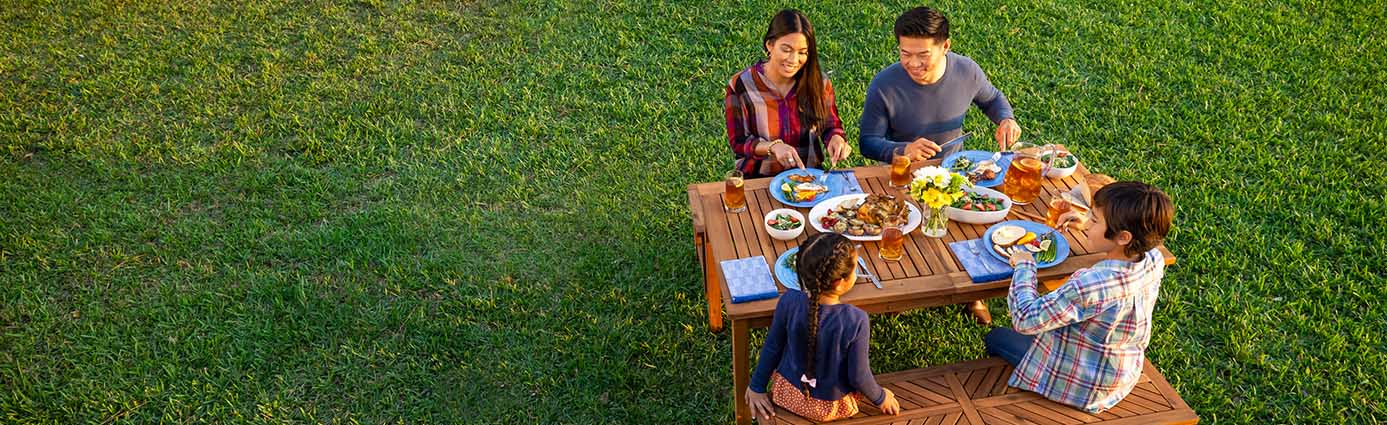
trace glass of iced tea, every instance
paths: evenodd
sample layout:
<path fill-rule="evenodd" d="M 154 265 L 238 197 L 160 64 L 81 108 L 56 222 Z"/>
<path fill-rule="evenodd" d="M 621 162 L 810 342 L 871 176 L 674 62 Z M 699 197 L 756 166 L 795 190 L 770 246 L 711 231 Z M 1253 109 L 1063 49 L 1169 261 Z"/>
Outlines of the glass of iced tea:
<path fill-rule="evenodd" d="M 904 220 L 899 217 L 892 217 L 882 222 L 882 233 L 878 255 L 881 259 L 889 261 L 899 261 L 903 257 L 905 236 L 901 227 L 905 225 Z"/>
<path fill-rule="evenodd" d="M 732 170 L 725 175 L 725 191 L 723 199 L 725 210 L 732 213 L 740 213 L 747 210 L 745 193 L 744 188 L 744 180 L 743 173 L 738 170 Z"/>
<path fill-rule="evenodd" d="M 1041 188 L 1045 166 L 1042 160 L 1042 149 L 1038 147 L 1027 147 L 1016 151 L 1004 178 L 1002 192 L 1006 195 L 1016 204 L 1025 205 L 1035 200 L 1039 195 Z"/>
<path fill-rule="evenodd" d="M 1068 199 L 1069 193 L 1063 193 L 1051 200 L 1047 213 L 1046 224 L 1052 228 L 1058 229 L 1059 220 L 1062 215 L 1072 210 L 1081 213 L 1085 213 L 1089 210 L 1082 205 L 1075 203 Z"/>
<path fill-rule="evenodd" d="M 893 187 L 902 188 L 909 186 L 911 179 L 910 170 L 911 161 L 904 148 L 898 148 L 893 151 L 893 156 L 891 162 L 890 183 Z"/>

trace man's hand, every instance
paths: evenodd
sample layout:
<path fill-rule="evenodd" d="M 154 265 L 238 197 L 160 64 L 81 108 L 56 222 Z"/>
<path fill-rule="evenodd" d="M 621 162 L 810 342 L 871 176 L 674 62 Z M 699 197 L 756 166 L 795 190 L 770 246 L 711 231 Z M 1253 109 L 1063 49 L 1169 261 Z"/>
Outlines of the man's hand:
<path fill-rule="evenodd" d="M 846 160 L 852 151 L 851 146 L 839 135 L 835 135 L 827 142 L 826 149 L 830 162 L 835 163 Z"/>
<path fill-rule="evenodd" d="M 905 147 L 905 154 L 909 156 L 912 161 L 922 161 L 927 160 L 940 151 L 940 147 L 934 142 L 924 138 L 918 138 Z"/>
<path fill-rule="evenodd" d="M 745 392 L 745 398 L 751 409 L 753 417 L 763 422 L 769 422 L 771 417 L 775 416 L 774 407 L 766 393 L 758 393 L 748 388 Z"/>
<path fill-rule="evenodd" d="M 1001 150 L 1006 150 L 1012 144 L 1016 142 L 1021 134 L 1021 129 L 1014 119 L 1008 118 L 999 123 L 994 136 Z"/>

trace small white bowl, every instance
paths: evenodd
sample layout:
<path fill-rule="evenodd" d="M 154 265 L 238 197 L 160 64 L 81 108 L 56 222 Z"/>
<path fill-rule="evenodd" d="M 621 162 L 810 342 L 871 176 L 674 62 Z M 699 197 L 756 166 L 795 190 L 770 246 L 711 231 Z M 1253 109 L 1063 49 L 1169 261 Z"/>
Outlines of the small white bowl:
<path fill-rule="evenodd" d="M 803 214 L 795 210 L 783 208 L 769 211 L 763 219 L 762 223 L 769 235 L 778 240 L 790 240 L 798 237 L 802 234 L 807 223 Z M 785 214 L 793 217 L 799 220 L 799 226 L 793 229 L 787 230 L 781 230 L 771 227 L 767 222 L 781 214 Z"/>
<path fill-rule="evenodd" d="M 1049 168 L 1044 175 L 1049 178 L 1064 178 L 1070 176 L 1076 171 L 1079 164 L 1079 160 L 1076 155 L 1068 152 L 1065 152 L 1067 156 L 1073 158 L 1074 162 L 1071 166 L 1065 168 L 1053 167 Z"/>
<path fill-rule="evenodd" d="M 996 190 L 978 186 L 970 187 L 964 191 L 985 195 L 989 197 L 1001 199 L 1003 203 L 1003 209 L 996 211 L 969 211 L 956 208 L 946 205 L 945 210 L 950 220 L 966 223 L 975 224 L 988 224 L 998 222 L 1004 220 L 1009 212 L 1013 205 L 1011 199 L 1004 194 Z"/>

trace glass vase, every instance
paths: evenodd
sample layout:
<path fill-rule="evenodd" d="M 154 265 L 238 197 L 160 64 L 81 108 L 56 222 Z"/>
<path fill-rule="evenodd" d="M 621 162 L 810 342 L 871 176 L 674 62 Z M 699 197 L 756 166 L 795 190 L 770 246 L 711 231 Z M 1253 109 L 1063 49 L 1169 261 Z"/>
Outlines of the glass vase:
<path fill-rule="evenodd" d="M 920 228 L 920 232 L 926 236 L 936 238 L 941 238 L 945 236 L 947 232 L 948 217 L 944 209 L 946 207 L 932 208 L 925 206 L 924 216 Z"/>

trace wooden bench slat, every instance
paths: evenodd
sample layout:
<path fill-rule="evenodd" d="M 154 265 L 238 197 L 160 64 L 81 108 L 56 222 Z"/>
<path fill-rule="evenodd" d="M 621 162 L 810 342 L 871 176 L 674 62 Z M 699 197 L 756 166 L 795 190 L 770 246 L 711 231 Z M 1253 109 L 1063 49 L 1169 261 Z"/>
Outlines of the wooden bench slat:
<path fill-rule="evenodd" d="M 1057 412 L 1042 408 L 1032 403 L 1019 403 L 1000 407 L 1001 409 L 1011 411 L 1020 415 L 1028 417 L 1044 418 L 1046 422 L 1056 425 L 1061 425 L 1071 423 L 1075 419 Z"/>
<path fill-rule="evenodd" d="M 1139 382 L 1122 402 L 1105 412 L 1090 414 L 1044 398 L 1038 394 L 1017 389 L 1006 385 L 1013 369 L 1001 359 L 990 358 L 928 368 L 877 375 L 878 381 L 896 394 L 904 409 L 899 416 L 885 415 L 869 403 L 862 403 L 859 415 L 834 423 L 845 425 L 903 424 L 907 425 L 1016 424 L 1057 425 L 1074 424 L 1196 424 L 1199 418 L 1179 397 L 1149 361 Z M 773 422 L 799 425 L 811 423 L 777 407 L 778 420 Z"/>

